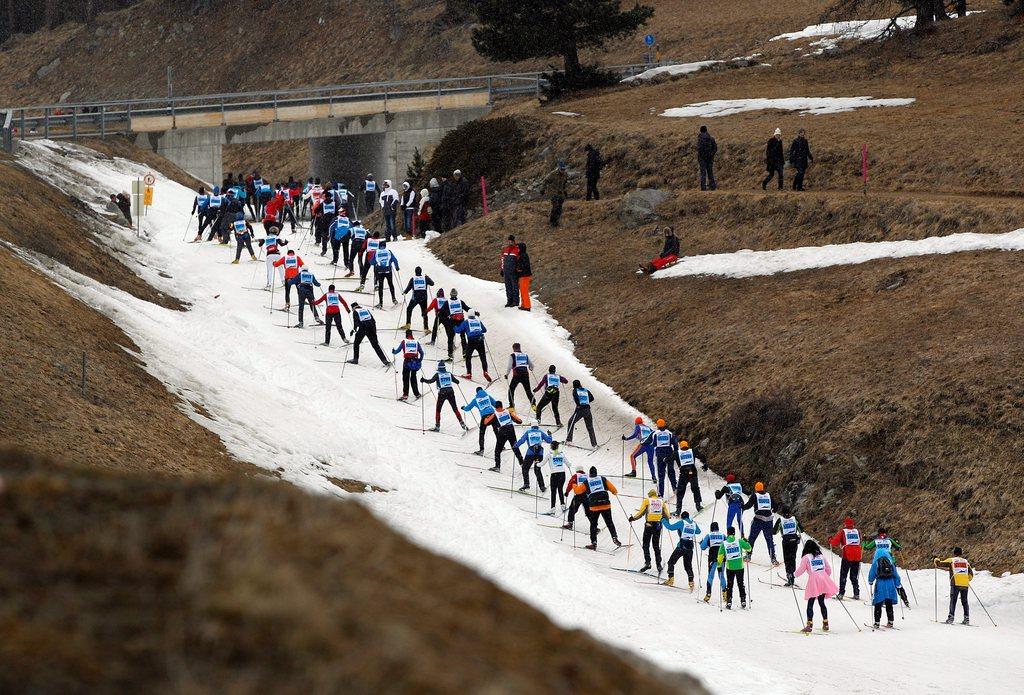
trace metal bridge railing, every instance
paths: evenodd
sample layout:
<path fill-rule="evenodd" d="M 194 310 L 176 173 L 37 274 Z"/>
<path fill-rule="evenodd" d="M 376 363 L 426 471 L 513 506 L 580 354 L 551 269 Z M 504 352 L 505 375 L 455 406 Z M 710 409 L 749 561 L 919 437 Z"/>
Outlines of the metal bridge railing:
<path fill-rule="evenodd" d="M 220 93 L 166 98 L 150 98 L 12 107 L 7 110 L 9 125 L 4 131 L 5 148 L 7 139 L 103 137 L 131 132 L 132 118 L 156 116 L 178 117 L 186 114 L 212 113 L 265 108 L 278 110 L 288 107 L 377 100 L 384 101 L 385 112 L 390 101 L 415 97 L 436 97 L 439 109 L 445 96 L 471 92 L 486 92 L 488 104 L 498 99 L 539 93 L 545 82 L 541 71 L 492 75 L 388 81 L 264 91 Z M 610 65 L 607 69 L 629 77 L 655 66 L 671 64 L 671 61 L 651 64 Z"/>

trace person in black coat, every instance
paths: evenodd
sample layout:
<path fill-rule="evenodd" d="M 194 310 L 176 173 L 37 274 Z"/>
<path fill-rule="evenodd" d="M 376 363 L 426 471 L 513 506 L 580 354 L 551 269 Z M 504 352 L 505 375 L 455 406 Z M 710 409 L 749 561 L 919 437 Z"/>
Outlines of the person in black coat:
<path fill-rule="evenodd" d="M 709 133 L 706 125 L 702 125 L 697 139 L 697 153 L 701 190 L 716 190 L 717 184 L 714 173 L 714 159 L 717 152 L 717 144 L 715 140 Z"/>
<path fill-rule="evenodd" d="M 778 186 L 779 190 L 783 190 L 783 172 L 785 161 L 781 130 L 776 128 L 773 137 L 768 141 L 766 149 L 766 163 L 767 175 L 762 182 L 762 189 L 766 190 L 768 184 L 774 176 L 778 175 Z"/>
<path fill-rule="evenodd" d="M 584 149 L 587 157 L 585 166 L 586 186 L 586 200 L 600 200 L 600 195 L 597 186 L 601 170 L 604 164 L 599 152 L 588 143 Z"/>
<path fill-rule="evenodd" d="M 793 179 L 792 188 L 796 191 L 804 191 L 803 183 L 805 174 L 813 157 L 809 149 L 809 144 L 805 136 L 805 129 L 799 129 L 797 138 L 794 139 L 789 149 L 789 161 L 791 165 L 796 171 Z"/>

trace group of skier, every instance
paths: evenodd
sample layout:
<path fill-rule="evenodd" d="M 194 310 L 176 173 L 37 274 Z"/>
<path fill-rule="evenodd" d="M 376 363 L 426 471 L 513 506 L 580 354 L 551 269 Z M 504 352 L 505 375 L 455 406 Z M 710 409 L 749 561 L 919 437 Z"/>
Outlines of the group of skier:
<path fill-rule="evenodd" d="M 390 352 L 401 357 L 402 392 L 398 400 L 421 399 L 420 385 L 436 386 L 433 432 L 440 431 L 443 411 L 448 405 L 463 433 L 469 432 L 468 413 L 478 419 L 478 455 L 484 456 L 488 429 L 494 436 L 492 472 L 500 472 L 502 453 L 510 448 L 523 476 L 520 492 L 531 494 L 531 473 L 542 496 L 551 491 L 548 515 L 564 517 L 562 528 L 575 533 L 574 518 L 581 508 L 589 523 L 589 549 L 595 550 L 602 520 L 616 549 L 621 545 L 613 518 L 611 498 L 619 496 L 616 486 L 594 466 L 576 465 L 570 476 L 569 447 L 595 452 L 599 447 L 592 411 L 595 395 L 576 378 L 570 385 L 574 408 L 567 422 L 564 442 L 553 437 L 563 426 L 559 406 L 563 388 L 571 383 L 552 364 L 537 380 L 534 362 L 518 341 L 512 344 L 506 362 L 507 402 L 492 396 L 487 328 L 480 316 L 453 289 L 448 294 L 417 266 L 401 293 L 407 296 L 403 339 Z M 650 573 L 653 558 L 659 580 L 662 573 L 661 529 L 678 534 L 667 562 L 664 585 L 675 586 L 675 568 L 681 559 L 690 591 L 694 591 L 701 556 L 707 554 L 703 601 L 710 602 L 717 574 L 723 607 L 730 610 L 738 593 L 740 608 L 748 608 L 748 564 L 758 539 L 763 537 L 772 568 L 779 566 L 774 537 L 780 536 L 785 573 L 783 586 L 796 588 L 796 578 L 805 577 L 806 633 L 811 631 L 816 603 L 828 631 L 826 598 L 844 599 L 848 583 L 854 600 L 860 600 L 861 565 L 865 549 L 874 551 L 867 579 L 872 588 L 875 629 L 884 610 L 891 629 L 897 600 L 909 605 L 894 553 L 902 548 L 883 528 L 864 542 L 851 517 L 828 542 L 841 553 L 838 587 L 832 579 L 832 567 L 815 541 L 807 540 L 797 561 L 803 530 L 788 506 L 777 504 L 763 482 L 757 481 L 749 493 L 731 472 L 713 496 L 725 504 L 725 531 L 713 517 L 706 533 L 682 506 L 688 488 L 697 514 L 704 509 L 698 469 L 709 470 L 685 438 L 670 430 L 663 418 L 650 425 L 638 416 L 621 442 L 635 441 L 623 479 L 637 477 L 638 459 L 645 458 L 652 485 L 628 522 L 643 521 L 641 544 L 645 563 L 635 572 Z M 334 283 L 325 289 L 299 255 L 280 234 L 286 221 L 294 221 L 292 185 L 280 186 L 266 200 L 260 193 L 266 184 L 258 182 L 255 211 L 263 216 L 264 237 L 255 241 L 265 255 L 267 290 L 273 291 L 278 272 L 282 273 L 286 310 L 291 308 L 291 288 L 296 288 L 299 328 L 307 305 L 316 323 L 325 327 L 323 346 L 331 345 L 332 326 L 351 349 L 349 363 L 358 364 L 361 342 L 367 341 L 385 368 L 395 366 L 380 344 L 376 322 L 371 309 L 345 299 Z M 393 305 L 398 306 L 393 275 L 401 270 L 397 257 L 377 232 L 370 234 L 352 214 L 352 195 L 341 187 L 323 187 L 314 179 L 308 192 L 314 239 L 324 257 L 329 243 L 333 250 L 332 265 L 342 264 L 352 279 L 358 260 L 359 284 L 354 292 L 363 292 L 368 271 L 374 268 L 375 308 L 383 309 L 385 283 Z M 226 213 L 237 245 L 234 264 L 245 248 L 254 262 L 253 227 L 246 221 L 236 186 L 225 194 L 198 192 L 192 210 L 200 216 L 198 241 L 208 225 L 211 240 Z M 934 562 L 950 574 L 949 624 L 953 622 L 957 601 L 963 605 L 963 624 L 970 622 L 967 592 L 974 569 L 958 547 L 951 556 Z M 429 346 L 436 345 L 439 325 L 446 331 L 446 349 L 429 379 L 421 374 L 427 352 L 411 326 L 416 311 Z M 521 389 L 533 417 L 517 437 L 516 426 L 524 424 L 514 400 Z M 447 366 L 455 360 L 455 335 L 459 336 L 466 371 L 458 377 Z M 589 447 L 573 443 L 575 427 L 581 423 L 587 430 Z M 461 391 L 461 379 L 478 384 L 470 399 Z M 483 383 L 473 379 L 473 356 L 480 362 Z M 352 329 L 346 334 L 341 310 L 351 315 Z M 550 406 L 554 423 L 541 424 L 544 411 Z M 666 479 L 676 504 L 672 512 L 666 494 Z M 752 512 L 749 534 L 745 530 L 744 511 Z M 316 308 L 322 304 L 326 321 L 321 319 Z M 458 406 L 456 388 L 465 402 Z"/>

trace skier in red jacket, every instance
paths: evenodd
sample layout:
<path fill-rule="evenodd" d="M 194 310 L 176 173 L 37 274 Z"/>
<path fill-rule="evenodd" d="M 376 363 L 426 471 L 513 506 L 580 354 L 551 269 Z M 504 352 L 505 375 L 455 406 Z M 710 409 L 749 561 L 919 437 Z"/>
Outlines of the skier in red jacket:
<path fill-rule="evenodd" d="M 844 595 L 847 578 L 849 578 L 853 588 L 853 596 L 854 600 L 859 600 L 859 572 L 863 552 L 859 530 L 855 527 L 854 520 L 850 517 L 845 517 L 843 528 L 829 539 L 830 546 L 842 549 L 842 559 L 840 572 L 839 591 L 837 596 L 841 601 Z"/>

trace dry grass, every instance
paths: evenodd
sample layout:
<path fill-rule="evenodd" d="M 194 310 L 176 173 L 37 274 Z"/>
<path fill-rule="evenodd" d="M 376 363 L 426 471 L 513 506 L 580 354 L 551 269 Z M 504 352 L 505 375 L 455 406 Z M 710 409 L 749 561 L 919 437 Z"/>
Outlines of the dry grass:
<path fill-rule="evenodd" d="M 222 483 L 190 482 L 116 475 L 69 469 L 7 453 L 0 456 L 4 487 L 0 509 L 0 589 L 6 597 L 0 611 L 0 690 L 42 692 L 179 692 L 200 693 L 419 692 L 566 693 L 705 692 L 692 678 L 662 674 L 603 646 L 582 632 L 561 630 L 540 613 L 460 564 L 425 552 L 383 524 L 358 504 L 309 496 L 288 485 L 239 480 Z"/>

